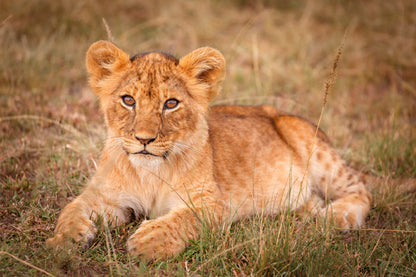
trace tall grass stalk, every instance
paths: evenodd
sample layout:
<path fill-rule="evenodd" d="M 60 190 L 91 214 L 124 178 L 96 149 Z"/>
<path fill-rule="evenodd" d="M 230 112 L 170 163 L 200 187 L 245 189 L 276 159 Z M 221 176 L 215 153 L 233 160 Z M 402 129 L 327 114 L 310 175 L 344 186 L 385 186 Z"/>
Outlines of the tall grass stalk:
<path fill-rule="evenodd" d="M 415 275 L 416 271 L 416 209 L 414 193 L 406 194 L 398 191 L 391 179 L 416 177 L 415 74 L 414 66 L 416 38 L 416 2 L 411 0 L 395 1 L 277 1 L 259 0 L 196 1 L 176 0 L 167 3 L 160 1 L 40 1 L 17 0 L 0 2 L 0 196 L 0 276 L 37 275 L 181 275 L 242 276 L 247 275 L 354 276 Z M 108 38 L 131 54 L 160 49 L 180 57 L 200 46 L 209 45 L 223 52 L 227 60 L 227 72 L 223 92 L 213 104 L 271 104 L 280 109 L 309 119 L 323 129 L 341 154 L 357 169 L 386 177 L 382 188 L 374 188 L 373 206 L 364 229 L 345 232 L 333 229 L 329 223 L 285 211 L 274 217 L 257 216 L 213 229 L 208 223 L 202 228 L 200 238 L 179 255 L 167 260 L 148 263 L 129 255 L 125 246 L 127 238 L 137 229 L 139 220 L 110 230 L 104 227 L 88 250 L 73 244 L 62 252 L 52 252 L 44 246 L 45 240 L 50 237 L 61 209 L 80 192 L 95 170 L 104 138 L 104 120 L 95 96 L 88 88 L 84 64 L 86 50 L 95 41 Z M 338 65 L 342 52 L 342 66 Z M 334 49 L 339 49 L 334 59 Z"/>

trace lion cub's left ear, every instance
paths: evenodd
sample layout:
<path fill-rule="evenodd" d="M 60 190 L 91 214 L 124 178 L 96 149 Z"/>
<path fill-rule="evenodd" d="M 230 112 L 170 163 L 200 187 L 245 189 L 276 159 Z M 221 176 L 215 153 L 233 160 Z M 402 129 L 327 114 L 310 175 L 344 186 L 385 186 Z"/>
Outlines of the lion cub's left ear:
<path fill-rule="evenodd" d="M 221 82 L 224 78 L 225 74 L 225 60 L 222 54 L 218 50 L 208 47 L 203 47 L 197 49 L 180 59 L 179 66 L 184 69 L 188 76 L 195 78 L 200 83 L 207 85 L 208 95 L 206 95 L 206 89 L 205 91 L 205 95 L 200 95 L 209 98 L 206 100 L 211 100 L 219 94 Z M 200 91 L 195 89 L 194 93 L 198 93 Z"/>
<path fill-rule="evenodd" d="M 104 82 L 115 73 L 119 72 L 125 69 L 130 63 L 129 56 L 124 52 L 112 43 L 108 41 L 97 41 L 91 45 L 87 52 L 86 59 L 86 66 L 88 71 L 90 75 L 90 84 L 93 90 L 98 94 L 107 94 L 112 92 L 110 88 L 104 85 Z"/>

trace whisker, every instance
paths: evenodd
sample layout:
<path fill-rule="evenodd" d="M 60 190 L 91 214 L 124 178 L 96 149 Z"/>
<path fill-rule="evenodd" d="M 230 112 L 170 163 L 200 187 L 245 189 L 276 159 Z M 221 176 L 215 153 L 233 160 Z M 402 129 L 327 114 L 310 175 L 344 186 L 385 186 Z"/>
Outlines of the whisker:
<path fill-rule="evenodd" d="M 182 151 L 182 153 L 188 152 L 184 150 L 190 150 L 198 154 L 204 154 L 202 150 L 196 148 L 189 145 L 185 143 L 180 141 L 176 141 L 174 144 Z M 190 154 L 188 153 L 187 153 L 188 155 Z"/>

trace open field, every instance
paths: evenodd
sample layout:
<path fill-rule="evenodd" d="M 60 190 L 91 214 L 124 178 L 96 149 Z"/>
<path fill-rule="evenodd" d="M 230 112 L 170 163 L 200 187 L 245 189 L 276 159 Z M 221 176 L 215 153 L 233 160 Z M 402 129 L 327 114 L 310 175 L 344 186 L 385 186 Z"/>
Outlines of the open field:
<path fill-rule="evenodd" d="M 416 276 L 416 193 L 401 194 L 389 185 L 389 178 L 416 178 L 416 2 L 411 0 L 395 1 L 358 1 L 246 0 L 176 1 L 91 0 L 79 1 L 3 0 L 0 6 L 0 276 L 41 275 L 213 275 L 380 276 L 387 275 Z M 227 74 L 222 95 L 215 100 L 215 104 L 269 104 L 317 122 L 322 109 L 325 83 L 329 78 L 338 49 L 345 38 L 334 84 L 330 90 L 320 126 L 330 138 L 334 146 L 351 165 L 362 171 L 385 177 L 387 181 L 374 191 L 373 205 L 365 229 L 345 232 L 317 224 L 310 218 L 300 219 L 287 212 L 272 218 L 256 217 L 234 224 L 223 230 L 201 229 L 201 239 L 194 242 L 183 254 L 166 261 L 145 263 L 127 254 L 125 244 L 127 237 L 133 233 L 139 223 L 134 222 L 111 231 L 103 229 L 89 249 L 73 248 L 55 253 L 45 247 L 45 240 L 51 236 L 60 210 L 80 192 L 94 171 L 105 136 L 104 122 L 95 96 L 88 87 L 84 62 L 86 50 L 93 41 L 108 38 L 101 18 L 108 22 L 117 45 L 132 54 L 152 50 L 169 52 L 179 57 L 200 46 L 208 45 L 219 49 L 227 59 Z"/>

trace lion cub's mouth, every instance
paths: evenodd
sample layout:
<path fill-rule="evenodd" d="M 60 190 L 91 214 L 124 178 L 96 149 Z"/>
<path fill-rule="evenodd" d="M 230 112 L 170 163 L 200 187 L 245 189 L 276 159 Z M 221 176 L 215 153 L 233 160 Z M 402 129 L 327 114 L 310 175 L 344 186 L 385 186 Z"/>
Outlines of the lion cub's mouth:
<path fill-rule="evenodd" d="M 159 157 L 161 156 L 159 156 L 147 151 L 148 150 L 142 150 L 142 151 L 134 153 L 130 153 L 133 154 L 149 155 Z"/>
<path fill-rule="evenodd" d="M 161 155 L 157 155 L 148 151 L 144 149 L 145 150 L 142 150 L 138 152 L 130 152 L 125 150 L 128 155 L 137 155 L 150 156 L 162 158 L 166 159 L 168 157 L 168 153 L 166 152 L 165 152 Z"/>

